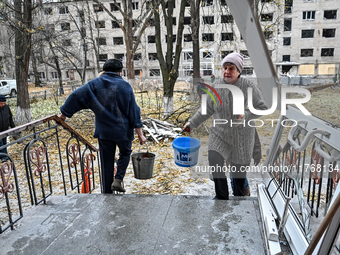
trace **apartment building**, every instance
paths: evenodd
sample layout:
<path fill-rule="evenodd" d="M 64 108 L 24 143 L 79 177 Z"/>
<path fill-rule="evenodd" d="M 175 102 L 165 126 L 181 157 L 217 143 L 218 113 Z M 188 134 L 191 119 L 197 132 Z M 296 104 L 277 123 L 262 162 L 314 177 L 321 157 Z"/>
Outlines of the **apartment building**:
<path fill-rule="evenodd" d="M 339 15 L 340 0 L 284 0 L 280 1 L 260 0 L 257 9 L 269 51 L 278 74 L 287 73 L 294 75 L 310 75 L 316 77 L 327 77 L 339 72 L 340 56 L 340 38 L 338 32 L 340 28 Z M 69 60 L 64 56 L 59 56 L 59 60 L 64 60 L 62 70 L 63 80 L 79 80 L 81 69 L 86 66 L 87 79 L 91 79 L 97 76 L 104 62 L 110 58 L 118 58 L 124 62 L 126 50 L 123 32 L 117 23 L 96 3 L 88 1 L 85 6 L 85 1 L 72 1 L 68 2 L 44 2 L 35 17 L 35 22 L 45 28 L 50 27 L 51 31 L 59 32 L 61 48 L 74 53 Z M 245 44 L 225 0 L 202 0 L 200 12 L 201 20 L 199 33 L 200 45 L 201 76 L 209 77 L 213 74 L 218 78 L 222 72 L 220 64 L 224 56 L 231 52 L 236 51 L 243 55 L 245 60 L 243 75 L 256 76 Z M 136 78 L 161 79 L 161 74 L 156 51 L 154 19 L 152 19 L 141 38 L 141 42 L 134 57 L 134 66 Z M 192 62 L 192 43 L 190 23 L 191 19 L 189 3 L 187 1 L 184 17 L 183 47 L 179 71 L 180 78 L 187 79 L 191 77 L 193 69 Z M 51 59 L 50 52 L 57 42 L 52 45 L 44 44 L 45 49 L 38 68 L 41 79 L 50 81 L 58 78 L 58 74 L 52 65 L 45 64 Z M 102 0 L 103 5 L 119 20 L 124 19 L 116 5 L 111 0 Z M 134 0 L 132 7 L 133 17 L 137 18 L 141 11 L 145 6 L 145 1 Z M 179 11 L 180 1 L 176 0 L 173 17 L 174 23 L 174 34 L 176 34 L 179 20 Z M 162 19 L 162 31 L 163 51 L 165 52 L 167 39 L 165 26 Z M 82 33 L 88 38 L 90 34 L 94 40 L 83 43 L 82 38 Z M 91 20 L 87 19 L 84 12 L 89 10 L 91 14 Z M 4 50 L 0 52 L 0 60 L 10 56 L 1 54 Z M 99 69 L 96 63 L 96 56 L 99 56 Z M 6 45 L 0 43 L 0 48 L 5 49 Z M 126 75 L 125 69 L 122 75 Z"/>

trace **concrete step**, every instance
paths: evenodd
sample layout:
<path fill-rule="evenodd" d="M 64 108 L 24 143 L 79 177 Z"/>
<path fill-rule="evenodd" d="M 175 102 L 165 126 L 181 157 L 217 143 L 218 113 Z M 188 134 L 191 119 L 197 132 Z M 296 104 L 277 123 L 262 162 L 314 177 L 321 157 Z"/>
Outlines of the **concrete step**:
<path fill-rule="evenodd" d="M 219 200 L 214 200 L 210 197 L 154 195 L 130 195 L 77 194 L 73 195 L 50 197 L 46 205 L 39 205 L 24 212 L 24 218 L 19 221 L 14 231 L 8 230 L 0 236 L 0 254 L 59 254 L 185 254 L 265 254 L 261 229 L 261 222 L 257 198 L 232 199 L 227 201 Z"/>

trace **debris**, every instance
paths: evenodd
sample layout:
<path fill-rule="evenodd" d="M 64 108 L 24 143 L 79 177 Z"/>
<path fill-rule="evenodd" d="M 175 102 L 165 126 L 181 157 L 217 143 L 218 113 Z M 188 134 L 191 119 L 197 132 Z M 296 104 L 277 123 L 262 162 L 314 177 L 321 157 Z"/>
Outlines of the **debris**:
<path fill-rule="evenodd" d="M 165 121 L 159 121 L 161 120 L 150 118 L 145 119 L 147 120 L 143 120 L 143 129 L 149 133 L 145 136 L 149 139 L 153 139 L 157 144 L 161 140 L 168 138 L 175 138 L 177 135 L 182 129 L 172 124 Z"/>

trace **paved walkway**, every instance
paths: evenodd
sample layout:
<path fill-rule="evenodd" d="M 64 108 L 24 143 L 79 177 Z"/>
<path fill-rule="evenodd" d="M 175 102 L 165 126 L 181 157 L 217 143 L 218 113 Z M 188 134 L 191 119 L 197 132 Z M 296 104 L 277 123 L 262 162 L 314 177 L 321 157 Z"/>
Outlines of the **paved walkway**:
<path fill-rule="evenodd" d="M 256 198 L 248 198 L 241 200 L 231 200 L 227 201 L 215 200 L 210 197 L 176 196 L 156 195 L 152 196 L 136 195 L 110 195 L 94 194 L 90 195 L 78 194 L 76 195 L 49 197 L 47 205 L 39 205 L 24 212 L 24 218 L 19 221 L 15 231 L 8 230 L 0 236 L 0 254 L 23 254 L 27 255 L 46 254 L 50 255 L 59 254 L 171 254 L 265 254 L 263 242 L 260 231 L 261 222 L 260 215 Z"/>

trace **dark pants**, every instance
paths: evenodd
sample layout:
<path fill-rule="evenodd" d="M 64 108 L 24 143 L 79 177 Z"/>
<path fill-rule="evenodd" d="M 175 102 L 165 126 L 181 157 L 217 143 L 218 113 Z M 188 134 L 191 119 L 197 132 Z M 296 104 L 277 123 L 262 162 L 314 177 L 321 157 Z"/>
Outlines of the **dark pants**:
<path fill-rule="evenodd" d="M 117 173 L 115 177 L 117 179 L 123 180 L 130 160 L 132 141 L 122 141 L 116 142 L 112 140 L 108 140 L 98 139 L 99 143 L 100 155 L 101 160 L 102 176 L 102 188 L 103 186 L 102 193 L 112 193 L 111 188 L 114 176 L 114 161 L 116 149 L 117 145 L 119 148 L 119 158 L 117 164 Z"/>
<path fill-rule="evenodd" d="M 0 138 L 0 147 L 7 144 L 7 140 L 6 138 L 2 138 L 1 140 Z M 7 154 L 7 147 L 2 149 L 1 148 L 0 152 L 6 154 Z M 2 155 L 1 157 L 0 155 L 1 160 L 6 160 L 7 158 L 7 157 Z"/>
<path fill-rule="evenodd" d="M 227 180 L 225 171 L 223 171 L 224 162 L 224 158 L 218 152 L 214 151 L 208 151 L 208 155 L 209 165 L 215 167 L 215 171 L 212 172 L 213 177 L 215 185 L 216 198 L 221 199 L 225 199 L 225 200 L 229 199 L 229 194 Z M 240 169 L 242 165 L 231 163 L 230 170 L 234 165 L 235 173 L 232 173 L 234 189 L 234 196 L 245 196 L 245 186 L 244 188 L 245 183 L 246 173 L 240 173 Z M 216 169 L 219 167 L 219 170 Z"/>

